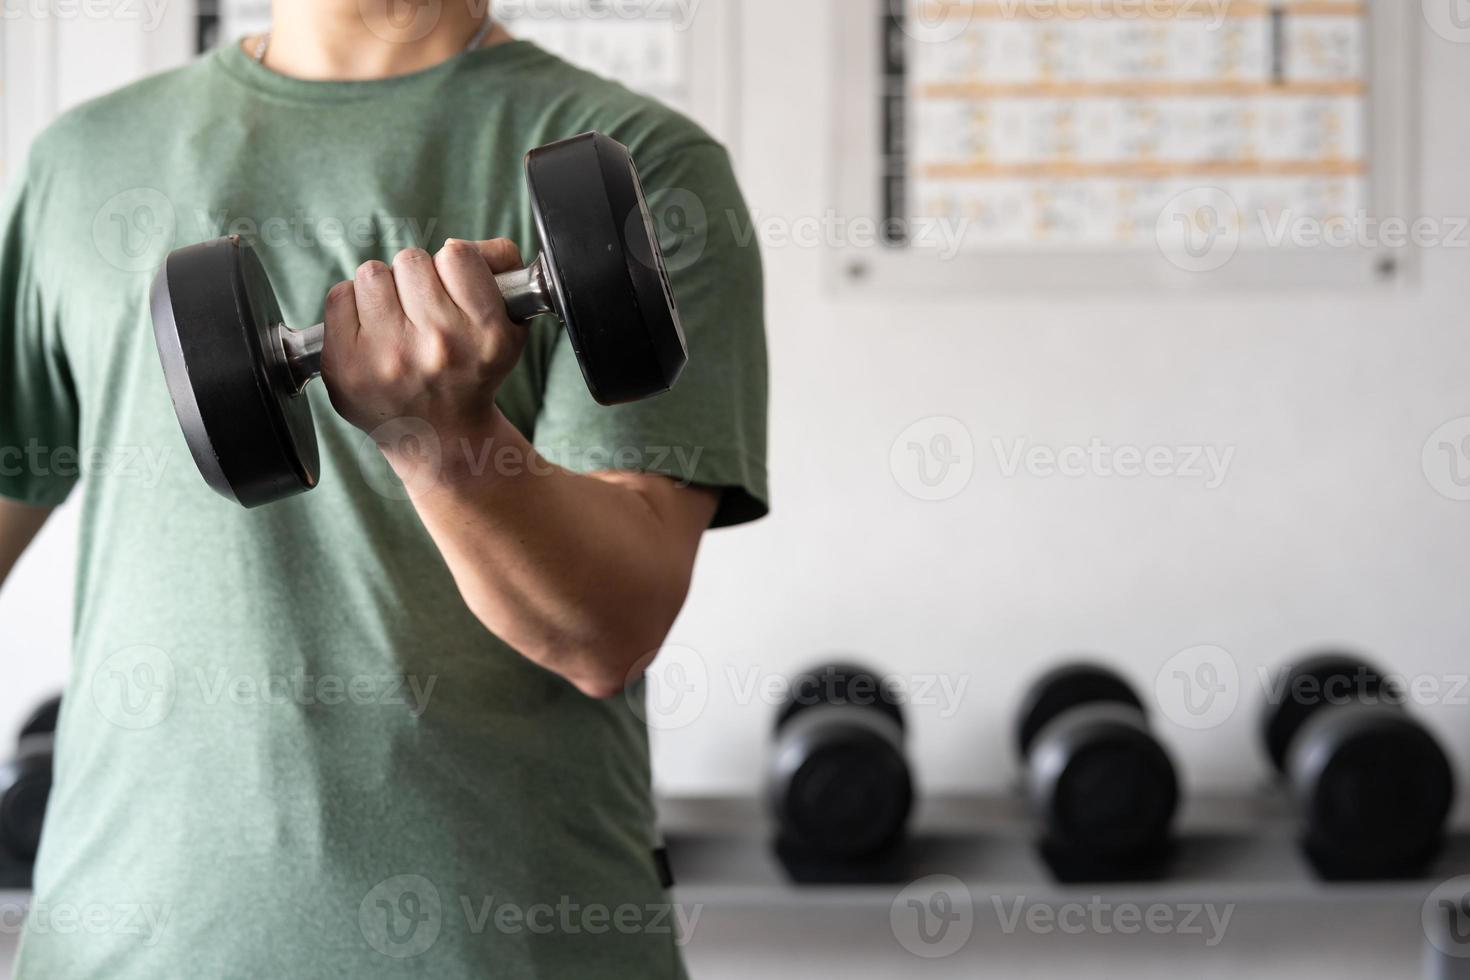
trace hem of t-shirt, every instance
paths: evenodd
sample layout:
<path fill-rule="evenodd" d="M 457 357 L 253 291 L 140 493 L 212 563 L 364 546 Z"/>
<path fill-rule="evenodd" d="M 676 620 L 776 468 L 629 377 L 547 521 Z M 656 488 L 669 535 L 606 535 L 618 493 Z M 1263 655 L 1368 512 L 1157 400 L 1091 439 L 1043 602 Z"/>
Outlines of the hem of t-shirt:
<path fill-rule="evenodd" d="M 262 65 L 244 51 L 237 37 L 218 46 L 205 57 L 210 66 L 216 68 L 234 82 L 254 92 L 285 101 L 303 104 L 328 104 L 386 98 L 421 87 L 435 85 L 459 70 L 516 67 L 547 57 L 547 53 L 532 41 L 516 39 L 461 53 L 419 71 L 379 79 L 345 80 L 302 79 L 282 74 Z"/>
<path fill-rule="evenodd" d="M 742 485 L 717 485 L 710 488 L 723 491 L 721 500 L 711 524 L 711 529 L 731 528 L 759 521 L 769 515 L 770 509 L 769 500 L 757 496 Z M 705 486 L 702 482 L 694 485 Z"/>
<path fill-rule="evenodd" d="M 64 503 L 76 486 L 76 481 L 70 481 L 38 483 L 32 480 L 23 481 L 10 478 L 0 473 L 0 498 L 28 506 L 44 508 L 56 507 Z"/>
<path fill-rule="evenodd" d="M 770 513 L 768 473 L 766 463 L 757 456 L 744 451 L 708 453 L 702 452 L 691 468 L 688 458 L 671 451 L 667 454 L 655 453 L 635 461 L 618 461 L 616 453 L 602 454 L 553 445 L 537 447 L 537 451 L 551 463 L 578 473 L 617 471 L 657 474 L 667 477 L 682 486 L 695 486 L 722 491 L 722 497 L 711 525 L 712 530 L 756 522 Z"/>

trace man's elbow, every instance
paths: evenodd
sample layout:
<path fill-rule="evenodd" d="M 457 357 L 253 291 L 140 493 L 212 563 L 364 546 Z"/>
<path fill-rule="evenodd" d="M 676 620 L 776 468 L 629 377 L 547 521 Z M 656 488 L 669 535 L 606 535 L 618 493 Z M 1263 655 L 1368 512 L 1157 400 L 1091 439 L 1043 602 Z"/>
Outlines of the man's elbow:
<path fill-rule="evenodd" d="M 690 584 L 689 570 L 680 569 L 655 584 L 585 609 L 572 623 L 546 624 L 511 644 L 523 656 L 566 680 L 585 696 L 601 701 L 616 698 L 638 681 L 663 646 L 687 598 Z"/>
<path fill-rule="evenodd" d="M 581 694 L 590 699 L 602 701 L 614 699 L 625 692 L 632 682 L 631 678 L 626 677 L 598 676 L 586 675 L 568 679 Z"/>
<path fill-rule="evenodd" d="M 601 641 L 590 644 L 576 656 L 569 659 L 566 670 L 560 672 L 584 696 L 596 700 L 609 700 L 621 695 L 640 679 L 665 642 L 669 631 L 666 627 L 656 631 L 631 631 L 619 638 L 604 634 Z"/>

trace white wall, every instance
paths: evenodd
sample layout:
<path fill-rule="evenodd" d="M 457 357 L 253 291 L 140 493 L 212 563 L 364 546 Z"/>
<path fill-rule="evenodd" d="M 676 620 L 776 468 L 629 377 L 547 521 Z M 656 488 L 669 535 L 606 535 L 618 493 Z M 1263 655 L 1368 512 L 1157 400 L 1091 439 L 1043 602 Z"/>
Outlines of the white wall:
<path fill-rule="evenodd" d="M 1395 670 L 1445 679 L 1470 672 L 1470 606 L 1461 597 L 1470 567 L 1470 505 L 1439 496 L 1421 471 L 1421 448 L 1441 423 L 1470 414 L 1470 251 L 1426 251 L 1417 284 L 1394 291 L 1153 294 L 1069 292 L 1063 282 L 1046 294 L 875 301 L 832 293 L 822 283 L 820 251 L 788 247 L 768 249 L 775 514 L 762 525 L 713 535 L 703 553 L 693 598 L 671 641 L 698 652 L 684 661 L 709 679 L 688 725 L 656 734 L 657 768 L 665 790 L 681 793 L 754 789 L 772 708 L 741 695 L 749 670 L 776 677 L 810 664 L 824 651 L 849 650 L 882 667 L 969 685 L 951 718 L 937 706 L 914 709 L 914 740 L 923 783 L 935 791 L 998 786 L 1010 779 L 1009 717 L 1023 684 L 1046 663 L 1069 650 L 1108 653 L 1147 686 L 1175 652 L 1207 642 L 1230 650 L 1244 678 L 1238 710 L 1216 730 L 1165 729 L 1196 785 L 1251 785 L 1264 774 L 1255 747 L 1256 669 L 1323 641 L 1367 648 Z M 833 15 L 847 4 L 742 0 L 741 168 L 748 197 L 760 211 L 785 218 L 819 215 L 826 208 Z M 0 695 L 1 728 L 65 674 L 73 524 L 63 516 L 27 557 L 0 598 L 0 655 L 8 660 Z M 1204 444 L 1237 450 L 1224 486 L 1205 492 L 1196 481 L 1002 478 L 990 441 L 1023 437 L 1056 449 L 1100 438 L 1113 445 Z M 1420 210 L 1437 217 L 1470 215 L 1470 129 L 1464 125 L 1463 96 L 1470 87 L 1470 49 L 1424 31 Z M 186 11 L 170 7 L 165 27 L 152 33 L 116 23 L 60 24 L 61 103 L 67 104 L 174 59 L 187 45 Z M 923 503 L 907 495 L 889 470 L 889 450 L 900 431 L 932 415 L 962 419 L 978 447 L 968 491 L 945 503 Z M 1470 691 L 1425 711 L 1470 777 Z"/>
<path fill-rule="evenodd" d="M 707 711 L 691 726 L 659 738 L 658 769 L 671 790 L 749 789 L 759 765 L 769 710 L 735 704 L 726 669 L 798 670 L 822 650 L 855 650 L 896 671 L 957 675 L 971 681 L 960 712 L 946 721 L 931 709 L 913 727 L 922 776 L 931 790 L 996 786 L 1008 780 L 1010 713 L 1022 687 L 1044 662 L 1078 649 L 1110 653 L 1147 687 L 1172 654 L 1198 644 L 1219 644 L 1232 653 L 1245 680 L 1235 714 L 1216 730 L 1165 729 L 1195 784 L 1250 785 L 1263 776 L 1255 741 L 1257 669 L 1324 641 L 1354 643 L 1396 670 L 1444 679 L 1470 671 L 1470 606 L 1463 597 L 1470 565 L 1470 506 L 1437 495 L 1421 470 L 1421 448 L 1441 423 L 1470 414 L 1470 251 L 1427 251 L 1417 286 L 1394 292 L 1155 295 L 1136 293 L 997 295 L 974 300 L 845 298 L 822 290 L 816 250 L 769 250 L 776 514 L 762 527 L 715 535 L 704 554 L 694 599 L 674 638 L 702 652 L 715 679 Z M 828 199 L 824 162 L 834 6 L 747 0 L 743 175 L 752 201 L 775 215 L 809 215 Z M 989 444 L 1024 437 L 1057 448 L 1100 438 L 1113 445 L 1196 444 L 1237 447 L 1229 479 L 1212 493 L 1184 481 L 1004 478 Z M 1470 138 L 1461 103 L 1470 86 L 1470 50 L 1423 30 L 1421 212 L 1442 217 L 1470 215 Z M 925 504 L 906 495 L 889 473 L 889 446 L 912 422 L 947 415 L 966 422 L 978 448 L 974 483 L 954 501 Z M 1459 702 L 1426 711 L 1464 769 L 1470 761 L 1470 712 Z"/>

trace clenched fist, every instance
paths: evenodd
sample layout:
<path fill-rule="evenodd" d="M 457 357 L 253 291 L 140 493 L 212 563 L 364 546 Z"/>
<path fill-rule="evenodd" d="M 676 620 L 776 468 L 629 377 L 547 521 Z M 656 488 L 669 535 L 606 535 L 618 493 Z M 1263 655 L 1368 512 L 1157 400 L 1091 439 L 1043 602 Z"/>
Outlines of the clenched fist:
<path fill-rule="evenodd" d="M 327 296 L 321 374 L 335 410 L 356 427 L 370 433 L 389 421 L 410 418 L 427 422 L 440 439 L 480 439 L 492 430 L 496 416 L 495 395 L 517 363 L 527 341 L 528 327 L 511 321 L 494 275 L 519 268 L 523 262 L 514 242 L 501 239 L 478 242 L 449 240 L 436 256 L 421 249 L 406 249 L 396 256 L 391 267 L 374 260 L 361 265 L 354 280 L 337 284 Z"/>

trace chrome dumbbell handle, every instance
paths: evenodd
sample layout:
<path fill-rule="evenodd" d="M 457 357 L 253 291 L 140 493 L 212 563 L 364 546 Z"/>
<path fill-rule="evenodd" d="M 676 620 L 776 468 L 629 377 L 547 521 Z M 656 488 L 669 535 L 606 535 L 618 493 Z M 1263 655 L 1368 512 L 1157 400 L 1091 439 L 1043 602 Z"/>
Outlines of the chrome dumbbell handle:
<path fill-rule="evenodd" d="M 504 298 L 510 319 L 517 322 L 524 322 L 540 315 L 557 312 L 552 300 L 543 255 L 524 268 L 496 275 L 495 280 Z M 290 377 L 293 393 L 300 393 L 310 381 L 321 374 L 321 357 L 324 344 L 325 324 L 319 323 L 301 330 L 294 330 L 282 324 L 277 326 L 282 360 Z"/>

